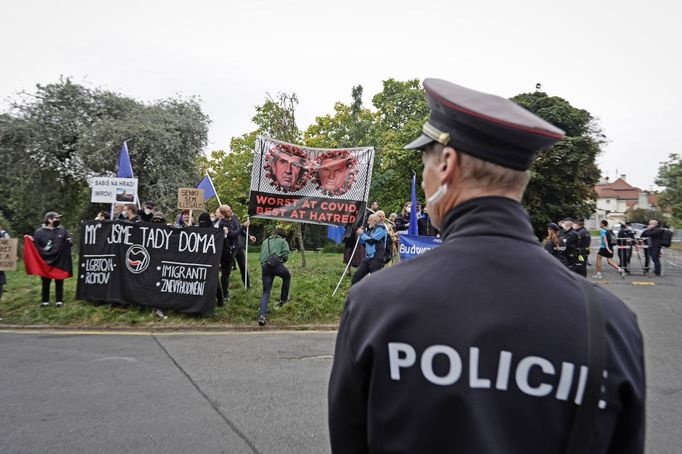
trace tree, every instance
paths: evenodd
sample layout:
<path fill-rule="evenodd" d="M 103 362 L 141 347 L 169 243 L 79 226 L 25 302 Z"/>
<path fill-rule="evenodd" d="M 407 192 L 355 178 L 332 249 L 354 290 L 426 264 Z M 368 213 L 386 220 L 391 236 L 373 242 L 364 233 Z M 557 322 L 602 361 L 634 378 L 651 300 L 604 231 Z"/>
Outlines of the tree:
<path fill-rule="evenodd" d="M 565 131 L 566 137 L 549 149 L 541 153 L 533 163 L 530 170 L 531 177 L 523 202 L 530 215 L 536 236 L 545 237 L 547 225 L 567 216 L 588 218 L 595 210 L 595 200 L 594 186 L 598 181 L 600 174 L 595 162 L 601 146 L 606 140 L 597 123 L 588 111 L 573 107 L 566 100 L 539 92 L 516 95 L 512 100 L 523 107 Z"/>
<path fill-rule="evenodd" d="M 14 223 L 18 231 L 29 232 L 42 220 L 42 216 L 47 210 L 64 211 L 66 224 L 75 227 L 81 219 L 88 219 L 105 206 L 91 205 L 87 179 L 94 176 L 115 176 L 119 147 L 127 139 L 134 173 L 140 181 L 139 191 L 141 200 L 154 200 L 162 210 L 173 210 L 176 205 L 177 188 L 197 185 L 199 178 L 195 162 L 206 143 L 209 119 L 202 113 L 198 100 L 171 98 L 146 104 L 112 92 L 84 87 L 64 78 L 56 83 L 37 87 L 35 93 L 23 93 L 12 103 L 10 112 L 0 116 L 0 151 L 6 164 L 0 171 L 0 208 Z"/>
<path fill-rule="evenodd" d="M 650 220 L 654 219 L 658 220 L 660 224 L 664 224 L 663 214 L 662 212 L 640 208 L 635 209 L 631 209 L 626 212 L 626 217 L 628 222 L 645 224 L 646 226 Z"/>
<path fill-rule="evenodd" d="M 677 154 L 671 154 L 666 162 L 661 163 L 655 183 L 664 188 L 659 198 L 659 205 L 663 208 L 669 208 L 676 222 L 682 222 L 682 158 Z"/>

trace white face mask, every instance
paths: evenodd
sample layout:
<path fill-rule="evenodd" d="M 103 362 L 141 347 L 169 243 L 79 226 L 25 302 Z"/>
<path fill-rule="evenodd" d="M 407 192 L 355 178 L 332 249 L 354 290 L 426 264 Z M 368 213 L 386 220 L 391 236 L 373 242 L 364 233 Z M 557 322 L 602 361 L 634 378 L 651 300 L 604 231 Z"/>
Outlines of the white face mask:
<path fill-rule="evenodd" d="M 427 199 L 427 203 L 432 207 L 447 193 L 448 188 L 447 183 L 443 183 L 445 184 L 440 185 L 438 189 Z"/>
<path fill-rule="evenodd" d="M 152 209 L 148 208 L 144 208 L 146 209 L 144 210 L 146 214 L 150 214 L 152 213 Z"/>

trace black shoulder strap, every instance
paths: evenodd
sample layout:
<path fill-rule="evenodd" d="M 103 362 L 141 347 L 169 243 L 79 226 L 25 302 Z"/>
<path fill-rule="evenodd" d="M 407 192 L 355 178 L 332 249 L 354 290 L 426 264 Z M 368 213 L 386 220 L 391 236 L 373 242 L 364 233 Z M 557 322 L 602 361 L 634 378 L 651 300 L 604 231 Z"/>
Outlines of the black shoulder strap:
<path fill-rule="evenodd" d="M 606 347 L 606 329 L 603 304 L 596 292 L 593 284 L 585 279 L 577 278 L 582 291 L 586 305 L 587 317 L 587 336 L 588 356 L 587 361 L 588 373 L 582 403 L 577 407 L 569 440 L 567 454 L 583 454 L 589 451 L 591 436 L 594 430 L 604 370 L 606 369 L 607 354 Z"/>

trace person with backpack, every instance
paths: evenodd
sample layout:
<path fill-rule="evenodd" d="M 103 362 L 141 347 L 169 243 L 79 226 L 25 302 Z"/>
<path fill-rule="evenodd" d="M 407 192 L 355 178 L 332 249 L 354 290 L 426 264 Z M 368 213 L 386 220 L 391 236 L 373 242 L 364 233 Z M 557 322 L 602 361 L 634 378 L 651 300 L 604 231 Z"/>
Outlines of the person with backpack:
<path fill-rule="evenodd" d="M 650 220 L 646 228 L 639 237 L 648 239 L 648 247 L 645 251 L 645 265 L 644 272 L 648 273 L 650 269 L 650 258 L 654 265 L 654 273 L 657 277 L 661 275 L 661 264 L 660 259 L 662 243 L 664 238 L 664 230 L 659 225 L 658 220 Z"/>
<path fill-rule="evenodd" d="M 392 262 L 397 253 L 399 243 L 398 236 L 393 229 L 393 223 L 387 220 L 386 217 L 385 212 L 381 210 L 377 210 L 375 214 L 378 218 L 378 223 L 384 225 L 387 233 L 383 263 L 384 266 Z"/>
<path fill-rule="evenodd" d="M 266 314 L 267 314 L 269 299 L 275 277 L 282 277 L 282 284 L 280 298 L 277 306 L 281 307 L 289 301 L 289 291 L 291 280 L 291 274 L 284 264 L 288 259 L 290 250 L 287 242 L 284 237 L 286 233 L 278 227 L 273 234 L 264 241 L 261 247 L 260 257 L 260 261 L 262 273 L 263 293 L 261 297 L 260 302 L 258 322 L 259 326 L 265 326 L 267 322 Z"/>
<path fill-rule="evenodd" d="M 596 274 L 592 276 L 595 279 L 600 279 L 603 277 L 601 271 L 601 263 L 602 257 L 606 258 L 609 265 L 616 269 L 623 279 L 625 276 L 625 270 L 617 265 L 612 259 L 613 257 L 613 248 L 616 244 L 616 237 L 612 230 L 608 229 L 608 221 L 602 220 L 600 224 L 600 237 L 601 243 L 596 262 Z"/>

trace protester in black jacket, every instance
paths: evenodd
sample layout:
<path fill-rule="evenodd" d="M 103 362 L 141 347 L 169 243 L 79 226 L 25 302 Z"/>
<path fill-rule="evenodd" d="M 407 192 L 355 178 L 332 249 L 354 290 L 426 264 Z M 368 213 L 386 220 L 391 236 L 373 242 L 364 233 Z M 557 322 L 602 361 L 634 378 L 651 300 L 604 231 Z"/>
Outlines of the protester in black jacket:
<path fill-rule="evenodd" d="M 424 205 L 422 212 L 422 217 L 418 219 L 417 223 L 418 225 L 418 235 L 423 236 L 438 236 L 438 231 L 433 225 L 429 216 L 428 211 L 428 205 Z"/>
<path fill-rule="evenodd" d="M 60 226 L 61 219 L 61 215 L 55 212 L 49 212 L 45 214 L 44 225 L 35 231 L 32 238 L 36 248 L 44 261 L 49 265 L 62 269 L 71 269 L 71 252 L 72 240 L 67 230 Z M 49 306 L 50 296 L 50 287 L 52 279 L 41 276 L 42 284 L 42 301 L 41 306 L 45 307 Z M 59 307 L 63 306 L 63 279 L 54 279 L 55 285 L 56 306 Z"/>
<path fill-rule="evenodd" d="M 142 222 L 141 218 L 138 214 L 138 207 L 134 204 L 126 204 L 125 207 L 124 211 L 125 211 L 126 218 L 125 220 L 132 222 Z"/>
<path fill-rule="evenodd" d="M 663 238 L 663 230 L 661 229 L 657 220 L 650 220 L 645 230 L 641 233 L 640 238 L 645 238 L 648 243 L 648 248 L 645 249 L 645 273 L 648 273 L 650 269 L 650 258 L 654 265 L 654 272 L 656 276 L 661 276 L 661 264 L 660 260 L 661 250 L 661 242 Z"/>
<path fill-rule="evenodd" d="M 250 224 L 249 219 L 242 225 L 233 212 L 230 206 L 226 205 L 221 205 L 216 212 L 216 220 L 214 225 L 224 230 L 225 240 L 221 257 L 221 278 L 220 282 L 224 300 L 229 299 L 229 278 L 235 258 L 238 247 L 239 238 Z"/>
<path fill-rule="evenodd" d="M 155 210 L 155 205 L 152 201 L 147 201 L 144 205 L 144 209 L 143 211 L 138 213 L 142 221 L 147 222 L 152 222 L 153 217 Z"/>
<path fill-rule="evenodd" d="M 400 215 L 396 219 L 395 224 L 395 228 L 396 232 L 403 232 L 408 230 L 411 216 L 411 202 L 406 202 L 404 205 Z"/>

